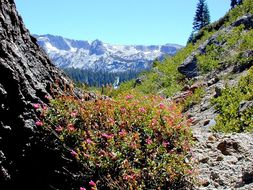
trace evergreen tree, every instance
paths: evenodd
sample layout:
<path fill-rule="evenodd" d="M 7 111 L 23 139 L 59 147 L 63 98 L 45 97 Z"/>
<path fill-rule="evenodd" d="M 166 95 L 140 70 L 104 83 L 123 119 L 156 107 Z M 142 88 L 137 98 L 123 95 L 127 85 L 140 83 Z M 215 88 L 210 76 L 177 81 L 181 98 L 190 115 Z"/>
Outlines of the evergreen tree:
<path fill-rule="evenodd" d="M 194 32 L 191 32 L 191 33 L 188 39 L 187 44 L 192 43 L 194 38 Z"/>
<path fill-rule="evenodd" d="M 232 7 L 230 8 L 234 8 L 237 4 L 237 0 L 231 0 L 230 6 Z"/>
<path fill-rule="evenodd" d="M 238 0 L 237 3 L 238 5 L 242 4 L 243 0 Z"/>
<path fill-rule="evenodd" d="M 208 8 L 207 3 L 204 4 L 203 15 L 203 26 L 205 26 L 209 24 L 210 24 L 210 13 Z"/>
<path fill-rule="evenodd" d="M 210 15 L 208 7 L 206 2 L 204 1 L 206 0 L 199 0 L 199 2 L 198 2 L 196 11 L 193 24 L 193 29 L 194 31 L 198 31 L 202 28 L 210 23 Z"/>
<path fill-rule="evenodd" d="M 73 79 L 76 83 L 81 84 L 85 84 L 88 86 L 95 86 L 100 87 L 103 85 L 112 84 L 116 82 L 114 81 L 120 81 L 116 83 L 121 83 L 135 78 L 139 75 L 140 71 L 130 70 L 123 72 L 119 72 L 115 73 L 111 72 L 101 71 L 85 70 L 72 68 L 65 68 L 64 71 L 69 77 Z"/>

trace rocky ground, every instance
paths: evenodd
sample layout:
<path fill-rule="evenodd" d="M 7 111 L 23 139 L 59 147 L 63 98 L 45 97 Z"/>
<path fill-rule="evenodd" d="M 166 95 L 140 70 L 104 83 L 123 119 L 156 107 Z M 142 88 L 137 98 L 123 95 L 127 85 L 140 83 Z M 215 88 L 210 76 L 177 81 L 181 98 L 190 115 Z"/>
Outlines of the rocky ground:
<path fill-rule="evenodd" d="M 185 86 L 184 91 L 174 97 L 173 99 L 178 102 L 183 101 L 198 88 L 204 88 L 205 94 L 200 102 L 188 108 L 185 112 L 186 115 L 193 120 L 192 128 L 195 141 L 195 145 L 193 149 L 193 154 L 197 169 L 196 173 L 196 177 L 199 184 L 196 189 L 206 190 L 217 189 L 253 189 L 253 134 L 246 133 L 234 134 L 228 134 L 216 133 L 212 131 L 212 128 L 215 124 L 215 118 L 217 114 L 211 102 L 212 98 L 220 96 L 223 88 L 226 86 L 232 86 L 237 84 L 241 76 L 245 75 L 252 64 L 252 60 L 245 65 L 238 63 L 232 65 L 226 64 L 226 61 L 219 63 L 221 68 L 213 71 L 204 76 L 199 76 L 197 60 L 196 56 L 205 54 L 207 46 L 213 44 L 226 48 L 226 43 L 220 43 L 217 39 L 221 33 L 229 34 L 233 28 L 242 24 L 248 29 L 252 29 L 253 25 L 253 16 L 249 14 L 241 17 L 229 26 L 221 28 L 221 29 L 203 43 L 199 45 L 198 49 L 192 53 L 178 68 L 179 72 L 189 78 L 193 78 L 194 82 L 193 86 Z M 253 56 L 253 50 L 247 50 L 242 53 L 242 57 L 248 60 Z M 233 55 L 233 51 L 231 49 L 230 54 Z M 252 101 L 248 104 L 252 107 Z"/>
<path fill-rule="evenodd" d="M 194 135 L 197 140 L 197 142 L 193 150 L 194 159 L 198 165 L 197 170 L 197 178 L 199 182 L 199 186 L 195 189 L 207 190 L 216 189 L 222 190 L 223 189 L 235 189 L 248 190 L 253 189 L 253 134 L 228 134 L 228 135 L 199 131 L 194 130 Z"/>
<path fill-rule="evenodd" d="M 220 91 L 226 84 L 231 85 L 235 85 L 241 76 L 245 75 L 246 71 L 240 72 L 234 75 L 232 80 L 228 80 L 226 76 L 231 75 L 233 68 L 228 68 L 222 71 L 217 71 L 204 77 L 199 77 L 195 85 L 205 87 L 205 95 L 199 104 L 195 105 L 188 110 L 186 114 L 193 119 L 193 125 L 192 127 L 195 140 L 195 145 L 193 149 L 193 156 L 197 167 L 196 170 L 196 176 L 198 184 L 195 189 L 206 190 L 218 189 L 221 190 L 228 190 L 233 189 L 248 190 L 253 189 L 253 134 L 246 133 L 236 134 L 225 134 L 212 132 L 211 127 L 216 124 L 214 119 L 216 115 L 214 107 L 210 104 L 210 99 L 215 96 L 219 96 Z"/>

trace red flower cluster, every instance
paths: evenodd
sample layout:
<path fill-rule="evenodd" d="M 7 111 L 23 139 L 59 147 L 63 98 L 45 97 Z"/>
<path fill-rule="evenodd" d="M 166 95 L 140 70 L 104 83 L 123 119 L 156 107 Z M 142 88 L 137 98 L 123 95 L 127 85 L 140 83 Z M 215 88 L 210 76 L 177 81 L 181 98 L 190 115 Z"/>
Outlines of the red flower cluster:
<path fill-rule="evenodd" d="M 191 143 L 191 133 L 189 129 L 189 121 L 183 117 L 179 110 L 172 102 L 168 102 L 161 97 L 155 96 L 144 96 L 136 93 L 134 94 L 123 94 L 114 100 L 110 99 L 84 102 L 72 97 L 61 97 L 55 100 L 51 100 L 51 107 L 44 111 L 45 115 L 36 125 L 43 126 L 47 129 L 51 129 L 56 131 L 59 139 L 68 147 L 71 147 L 70 152 L 71 156 L 81 162 L 87 171 L 88 179 L 96 179 L 97 185 L 93 180 L 89 181 L 90 189 L 96 189 L 99 184 L 103 184 L 103 188 L 111 185 L 106 182 L 116 180 L 118 184 L 123 184 L 125 189 L 144 189 L 150 185 L 153 187 L 162 187 L 166 184 L 179 183 L 178 180 L 190 175 L 192 168 L 190 163 L 185 163 L 185 158 L 189 156 L 189 151 Z M 41 106 L 36 105 L 34 109 L 40 109 Z M 79 189 L 84 190 L 84 186 Z M 149 182 L 145 181 L 149 178 Z"/>

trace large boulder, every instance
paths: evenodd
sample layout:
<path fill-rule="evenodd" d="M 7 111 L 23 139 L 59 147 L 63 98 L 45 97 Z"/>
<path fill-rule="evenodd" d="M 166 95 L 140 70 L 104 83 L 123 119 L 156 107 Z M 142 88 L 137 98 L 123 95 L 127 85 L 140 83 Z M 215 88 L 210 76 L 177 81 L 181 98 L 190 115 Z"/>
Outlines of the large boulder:
<path fill-rule="evenodd" d="M 46 55 L 39 47 L 36 43 L 36 39 L 31 36 L 25 27 L 21 18 L 18 14 L 13 0 L 0 0 L 0 75 L 0 189 L 4 190 L 19 189 L 41 189 L 45 190 L 50 189 L 68 189 L 77 188 L 78 184 L 73 184 L 77 181 L 76 176 L 68 168 L 68 163 L 74 162 L 63 157 L 61 153 L 57 149 L 57 145 L 52 142 L 47 144 L 46 138 L 39 128 L 34 125 L 37 118 L 37 114 L 33 107 L 34 103 L 48 104 L 48 96 L 53 96 L 57 93 L 70 93 L 72 85 L 68 78 L 55 68 Z"/>
<path fill-rule="evenodd" d="M 195 55 L 193 55 L 189 56 L 178 68 L 178 71 L 182 74 L 184 75 L 188 78 L 192 78 L 198 76 L 198 72 L 197 59 Z"/>
<path fill-rule="evenodd" d="M 253 16 L 252 14 L 248 14 L 246 15 L 245 15 L 241 17 L 232 24 L 232 27 L 236 27 L 239 26 L 243 24 L 245 29 L 252 29 L 253 27 Z"/>

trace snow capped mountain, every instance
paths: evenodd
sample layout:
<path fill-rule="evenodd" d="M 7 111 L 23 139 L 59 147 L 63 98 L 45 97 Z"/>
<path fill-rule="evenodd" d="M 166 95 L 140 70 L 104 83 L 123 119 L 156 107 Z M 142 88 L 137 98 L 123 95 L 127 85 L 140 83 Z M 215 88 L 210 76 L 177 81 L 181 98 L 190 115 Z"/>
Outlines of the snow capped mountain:
<path fill-rule="evenodd" d="M 90 43 L 87 41 L 75 40 L 64 38 L 60 36 L 48 35 L 34 35 L 37 39 L 38 43 L 46 52 L 52 60 L 58 67 L 65 68 L 76 68 L 88 70 L 114 72 L 121 72 L 129 70 L 134 70 L 139 71 L 150 68 L 153 61 L 157 58 L 161 58 L 166 55 L 170 56 L 175 54 L 182 46 L 174 44 L 158 45 L 142 46 L 144 45 L 115 45 L 104 43 L 99 40 L 95 40 Z"/>

